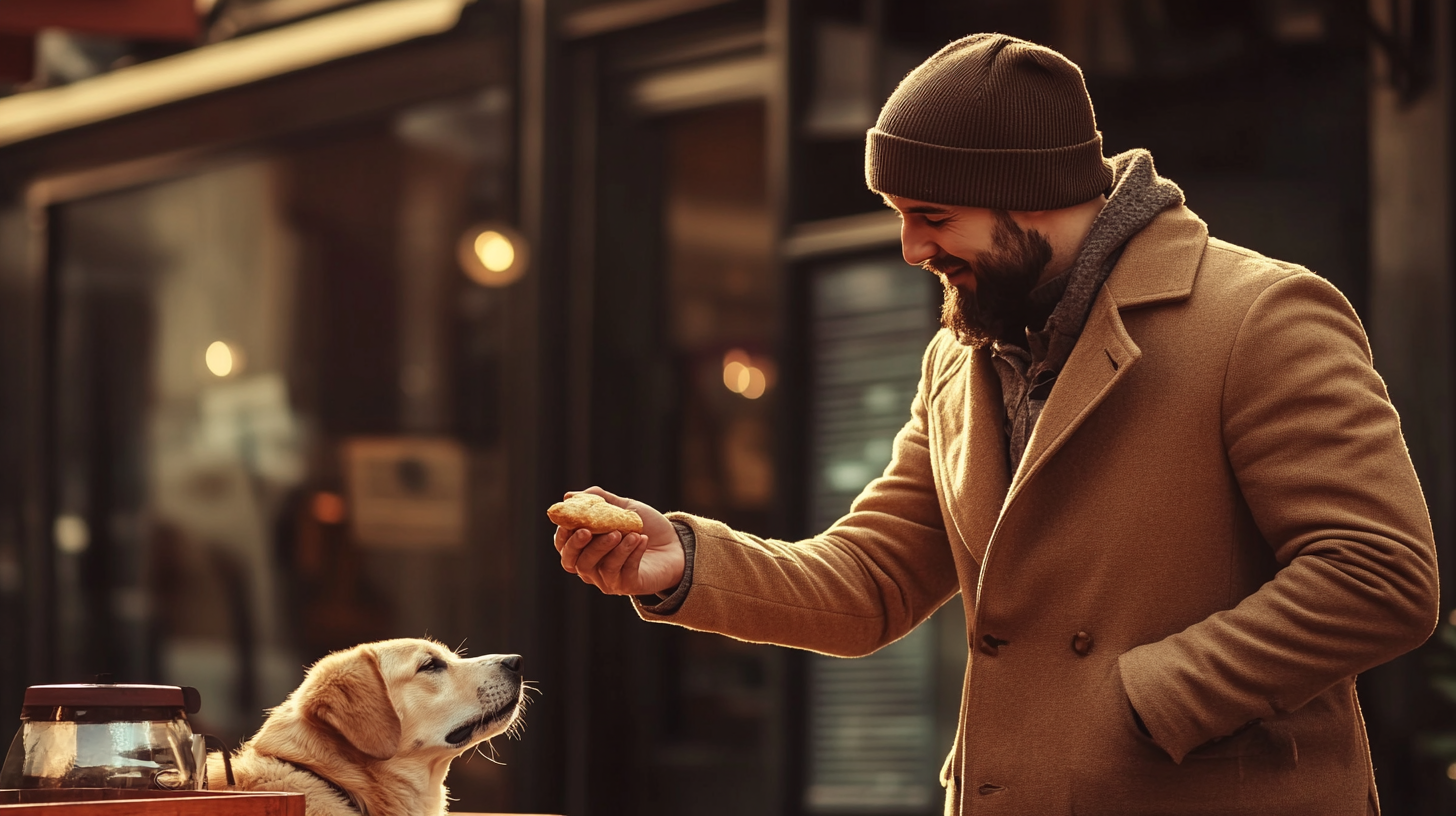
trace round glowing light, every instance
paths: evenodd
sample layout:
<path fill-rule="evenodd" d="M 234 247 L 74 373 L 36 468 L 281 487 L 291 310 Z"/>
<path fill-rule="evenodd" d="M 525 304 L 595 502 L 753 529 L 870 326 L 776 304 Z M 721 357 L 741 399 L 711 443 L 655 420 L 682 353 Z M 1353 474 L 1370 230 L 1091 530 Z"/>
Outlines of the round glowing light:
<path fill-rule="evenodd" d="M 772 383 L 775 368 L 770 358 L 754 358 L 741 349 L 734 348 L 724 355 L 723 382 L 728 389 L 749 399 L 757 399 L 763 396 Z"/>
<path fill-rule="evenodd" d="M 514 246 L 510 239 L 495 230 L 487 230 L 476 236 L 474 243 L 474 250 L 482 265 L 491 272 L 500 273 L 507 271 L 515 262 L 516 254 Z"/>
<path fill-rule="evenodd" d="M 218 377 L 225 377 L 232 373 L 235 367 L 234 354 L 228 344 L 222 341 L 215 341 L 209 345 L 205 353 L 205 360 L 207 367 L 212 374 Z"/>
<path fill-rule="evenodd" d="M 751 364 L 751 357 L 743 349 L 735 348 L 724 354 L 723 361 L 723 382 L 730 391 L 741 394 L 748 387 L 749 381 L 748 369 Z"/>
<path fill-rule="evenodd" d="M 324 524 L 339 524 L 344 521 L 346 514 L 346 506 L 343 498 L 337 493 L 323 491 L 315 494 L 312 501 L 312 511 L 315 519 Z"/>
<path fill-rule="evenodd" d="M 1450 764 L 1447 769 L 1447 775 L 1449 779 L 1456 780 L 1456 763 Z"/>
<path fill-rule="evenodd" d="M 54 520 L 53 529 L 54 540 L 58 549 L 65 553 L 74 555 L 85 551 L 89 545 L 89 527 L 85 519 L 79 515 L 60 515 Z"/>
<path fill-rule="evenodd" d="M 457 249 L 458 261 L 465 274 L 478 284 L 490 287 L 504 287 L 524 276 L 529 263 L 529 249 L 523 237 L 509 226 L 495 223 L 474 225 L 462 232 Z"/>
<path fill-rule="evenodd" d="M 748 399 L 756 399 L 762 396 L 767 389 L 767 378 L 764 371 L 757 367 L 749 367 L 747 371 L 748 377 L 741 394 Z"/>
<path fill-rule="evenodd" d="M 723 371 L 723 380 L 726 387 L 734 393 L 741 393 L 746 385 L 748 367 L 742 363 L 735 360 L 725 364 Z"/>

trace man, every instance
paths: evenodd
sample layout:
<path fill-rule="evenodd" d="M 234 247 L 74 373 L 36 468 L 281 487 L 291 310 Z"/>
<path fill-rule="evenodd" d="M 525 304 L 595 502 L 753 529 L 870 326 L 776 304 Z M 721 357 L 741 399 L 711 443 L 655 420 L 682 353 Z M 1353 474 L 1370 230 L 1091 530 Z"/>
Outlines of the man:
<path fill-rule="evenodd" d="M 1307 271 L 1213 239 L 1143 150 L 1105 160 L 1080 71 L 1058 53 L 1008 36 L 982 34 L 954 42 L 904 78 L 867 137 L 866 181 L 901 215 L 904 259 L 938 274 L 946 285 L 943 328 L 926 351 L 918 392 L 887 469 L 825 534 L 797 543 L 764 540 L 685 513 L 665 517 L 648 506 L 592 490 L 644 516 L 642 535 L 557 530 L 563 567 L 609 593 L 633 595 L 642 618 L 839 655 L 865 655 L 903 636 L 960 590 L 971 643 L 957 740 L 942 772 L 948 813 L 1085 814 L 1246 813 L 1333 816 L 1379 812 L 1354 676 L 1422 643 L 1438 616 L 1435 553 L 1428 515 L 1398 424 L 1355 314 L 1335 288 Z"/>

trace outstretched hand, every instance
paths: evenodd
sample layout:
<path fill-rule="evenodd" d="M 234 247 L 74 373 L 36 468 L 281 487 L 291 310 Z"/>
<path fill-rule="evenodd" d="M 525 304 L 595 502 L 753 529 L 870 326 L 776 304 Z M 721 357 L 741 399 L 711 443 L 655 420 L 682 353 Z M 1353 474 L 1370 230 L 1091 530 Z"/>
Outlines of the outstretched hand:
<path fill-rule="evenodd" d="M 641 502 L 619 497 L 598 487 L 592 487 L 582 492 L 598 495 L 612 505 L 636 512 L 643 521 L 642 533 L 612 532 L 595 536 L 585 529 L 572 530 L 557 526 L 553 544 L 560 555 L 562 568 L 609 595 L 645 595 L 672 591 L 681 582 L 685 566 L 684 548 L 671 522 L 657 510 Z"/>

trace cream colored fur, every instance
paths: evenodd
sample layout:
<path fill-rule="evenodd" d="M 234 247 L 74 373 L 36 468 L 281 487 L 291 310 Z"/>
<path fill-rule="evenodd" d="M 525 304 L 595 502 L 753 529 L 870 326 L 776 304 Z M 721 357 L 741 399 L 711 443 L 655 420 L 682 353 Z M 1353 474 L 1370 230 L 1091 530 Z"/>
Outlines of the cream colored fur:
<path fill-rule="evenodd" d="M 348 791 L 370 816 L 439 816 L 447 811 L 445 779 L 452 760 L 479 743 L 516 728 L 524 701 L 522 676 L 507 666 L 510 656 L 490 655 L 466 660 L 431 640 L 399 639 L 365 644 L 324 657 L 309 670 L 303 682 L 282 705 L 272 709 L 261 729 L 231 758 L 237 789 L 303 792 L 308 816 L 348 816 L 357 812 L 347 799 L 325 781 L 288 763 L 303 765 Z M 226 787 L 221 755 L 212 755 L 207 766 L 210 789 Z"/>

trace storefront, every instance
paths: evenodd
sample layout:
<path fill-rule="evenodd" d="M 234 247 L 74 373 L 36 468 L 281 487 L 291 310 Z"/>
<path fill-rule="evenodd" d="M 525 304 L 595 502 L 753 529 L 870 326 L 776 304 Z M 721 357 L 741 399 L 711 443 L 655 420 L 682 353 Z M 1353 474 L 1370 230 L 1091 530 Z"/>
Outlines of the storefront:
<path fill-rule="evenodd" d="M 1144 145 L 1218 236 L 1318 270 L 1337 283 L 1363 316 L 1404 314 L 1369 234 L 1378 213 L 1407 213 L 1372 190 L 1369 141 L 1418 131 L 1394 113 L 1374 124 L 1366 87 L 1371 37 L 1366 17 L 1294 0 L 915 2 L 812 0 L 379 0 L 108 74 L 100 80 L 0 101 L 0 461 L 0 655 L 0 713 L 17 710 L 26 683 L 113 677 L 192 684 L 204 692 L 204 726 L 236 742 L 325 651 L 374 638 L 427 635 L 474 652 L 520 652 L 540 690 L 521 741 L 498 746 L 506 765 L 458 761 L 449 782 L 463 809 L 599 814 L 938 814 L 940 763 L 953 738 L 967 648 L 958 602 L 908 637 L 868 658 L 845 661 L 639 622 L 626 600 L 606 597 L 558 569 L 543 508 L 567 489 L 591 485 L 789 540 L 824 529 L 884 466 L 918 380 L 920 353 L 938 324 L 939 284 L 900 258 L 898 221 L 862 183 L 863 135 L 898 78 L 949 39 L 993 29 L 1055 45 L 1084 67 L 1109 153 Z M 1415 657 L 1362 682 L 1378 768 L 1419 768 L 1382 789 L 1390 802 L 1436 801 L 1443 759 L 1418 754 L 1412 695 L 1427 694 Z M 1447 484 L 1452 457 L 1413 424 L 1412 448 L 1427 484 Z M 492 234 L 510 240 L 523 274 L 491 272 Z M 33 116 L 30 97 L 59 100 L 81 87 L 102 91 Z M 1400 407 L 1438 429 L 1448 402 Z M 1450 497 L 1431 492 L 1438 528 L 1449 523 Z M 1402 92 L 1379 104 L 1425 116 Z"/>
<path fill-rule="evenodd" d="M 196 49 L 63 87 L 0 100 L 4 295 L 5 459 L 19 466 L 5 476 L 0 560 L 24 578 L 5 587 L 5 653 L 28 657 L 5 665 L 4 711 L 18 711 L 17 689 L 42 681 L 161 681 L 198 687 L 205 702 L 196 726 L 236 744 L 300 682 L 304 666 L 331 650 L 391 636 L 429 636 L 473 652 L 537 652 L 531 558 L 539 548 L 534 365 L 540 277 L 519 228 L 517 15 L 512 5 L 431 2 L 370 4 Z M 450 785 L 478 810 L 510 807 L 523 780 L 479 759 L 458 765 Z"/>

